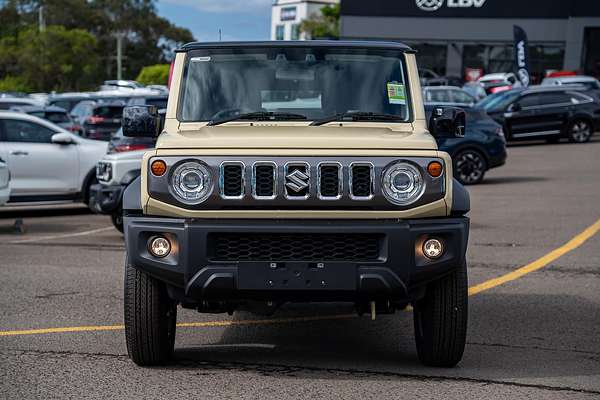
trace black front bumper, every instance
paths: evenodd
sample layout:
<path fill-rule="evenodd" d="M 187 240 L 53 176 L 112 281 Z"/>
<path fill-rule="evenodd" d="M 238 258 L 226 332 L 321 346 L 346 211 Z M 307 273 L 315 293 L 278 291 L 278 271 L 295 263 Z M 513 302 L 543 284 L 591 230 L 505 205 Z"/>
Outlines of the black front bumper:
<path fill-rule="evenodd" d="M 409 301 L 417 296 L 424 284 L 440 277 L 461 265 L 464 261 L 468 238 L 469 220 L 465 217 L 412 220 L 328 220 L 201 220 L 135 216 L 126 216 L 124 220 L 128 263 L 168 284 L 172 295 L 179 301 L 191 304 L 204 300 L 352 301 L 383 299 L 397 301 Z M 244 237 L 258 237 L 281 238 L 281 246 L 286 247 L 288 238 L 301 237 L 293 246 L 299 246 L 313 235 L 323 238 L 323 246 L 313 246 L 313 254 L 319 254 L 319 247 L 327 248 L 331 237 L 341 238 L 345 235 L 364 235 L 368 238 L 377 237 L 376 257 L 351 256 L 356 260 L 340 255 L 337 261 L 330 251 L 323 261 L 316 255 L 306 260 L 290 260 L 288 255 L 281 259 L 269 259 L 267 255 L 251 261 L 247 256 L 255 250 L 267 254 L 264 250 L 247 247 L 233 253 L 247 255 L 237 260 L 214 253 L 215 237 L 238 234 Z M 429 237 L 441 238 L 446 246 L 442 256 L 434 261 L 426 259 L 421 250 L 422 242 Z M 148 243 L 156 235 L 165 236 L 172 244 L 172 252 L 164 258 L 156 258 L 149 253 Z M 287 251 L 279 254 L 293 254 L 294 249 L 288 246 Z M 268 243 L 276 251 L 278 244 Z"/>
<path fill-rule="evenodd" d="M 95 184 L 90 187 L 90 197 L 89 206 L 94 212 L 104 214 L 111 214 L 118 212 L 122 209 L 122 202 L 123 192 L 126 186 L 122 185 L 111 185 Z"/>

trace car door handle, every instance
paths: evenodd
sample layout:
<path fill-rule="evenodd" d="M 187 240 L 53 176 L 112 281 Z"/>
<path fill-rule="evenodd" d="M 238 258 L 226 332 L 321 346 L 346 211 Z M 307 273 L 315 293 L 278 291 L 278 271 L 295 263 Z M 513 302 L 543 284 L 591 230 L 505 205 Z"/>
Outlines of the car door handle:
<path fill-rule="evenodd" d="M 26 151 L 20 150 L 15 150 L 10 152 L 11 155 L 20 156 L 26 156 L 30 154 Z"/>

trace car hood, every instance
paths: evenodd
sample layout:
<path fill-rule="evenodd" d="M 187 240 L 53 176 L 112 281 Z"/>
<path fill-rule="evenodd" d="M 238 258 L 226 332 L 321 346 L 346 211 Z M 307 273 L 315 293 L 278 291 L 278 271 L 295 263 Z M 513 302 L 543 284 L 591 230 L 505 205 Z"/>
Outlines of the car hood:
<path fill-rule="evenodd" d="M 102 160 L 107 161 L 116 161 L 137 160 L 141 160 L 145 152 L 152 150 L 153 149 L 143 149 L 145 150 L 130 151 L 126 152 L 122 152 L 107 154 L 104 156 Z"/>
<path fill-rule="evenodd" d="M 263 123 L 252 123 L 254 124 L 189 127 L 182 129 L 177 133 L 167 133 L 161 134 L 157 142 L 157 148 L 162 149 L 206 148 L 215 149 L 333 149 L 388 150 L 401 149 L 424 150 L 437 150 L 436 140 L 424 130 L 420 132 L 414 132 L 412 124 L 396 124 L 392 130 L 388 127 L 373 126 L 377 124 L 355 124 L 343 126 L 286 126 Z"/>

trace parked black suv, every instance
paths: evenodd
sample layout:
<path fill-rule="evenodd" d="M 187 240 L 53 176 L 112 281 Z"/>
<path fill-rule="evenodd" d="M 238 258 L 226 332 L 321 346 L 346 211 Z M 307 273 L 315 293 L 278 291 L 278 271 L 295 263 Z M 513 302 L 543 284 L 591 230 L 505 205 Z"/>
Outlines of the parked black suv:
<path fill-rule="evenodd" d="M 489 96 L 476 105 L 484 110 L 499 123 L 503 125 L 505 134 L 508 141 L 527 140 L 534 138 L 542 138 L 555 143 L 562 138 L 568 138 L 570 142 L 583 143 L 589 141 L 592 135 L 600 125 L 600 104 L 592 96 L 578 91 L 573 87 L 559 88 L 553 87 L 536 86 L 527 88 L 516 88 Z"/>
<path fill-rule="evenodd" d="M 103 140 L 110 140 L 111 136 L 121 128 L 121 121 L 124 103 L 120 102 L 110 102 L 88 101 L 86 100 L 79 103 L 71 112 L 71 116 L 82 128 L 83 133 L 82 136 L 92 139 Z"/>

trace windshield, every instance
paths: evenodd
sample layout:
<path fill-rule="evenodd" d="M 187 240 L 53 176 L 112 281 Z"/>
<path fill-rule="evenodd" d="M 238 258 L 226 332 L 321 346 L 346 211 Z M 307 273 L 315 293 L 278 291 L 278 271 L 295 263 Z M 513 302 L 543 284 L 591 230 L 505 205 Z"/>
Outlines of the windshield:
<path fill-rule="evenodd" d="M 270 119 L 295 119 L 291 114 L 295 114 L 298 120 L 316 120 L 333 115 L 357 111 L 398 116 L 400 121 L 409 121 L 409 103 L 403 54 L 399 51 L 359 49 L 297 47 L 269 48 L 206 49 L 191 51 L 187 56 L 179 113 L 180 121 L 213 121 L 234 117 L 239 114 L 271 112 Z"/>
<path fill-rule="evenodd" d="M 476 106 L 483 109 L 488 112 L 504 111 L 511 103 L 519 97 L 521 91 L 505 91 L 503 92 L 495 93 L 485 98 L 476 104 Z"/>

